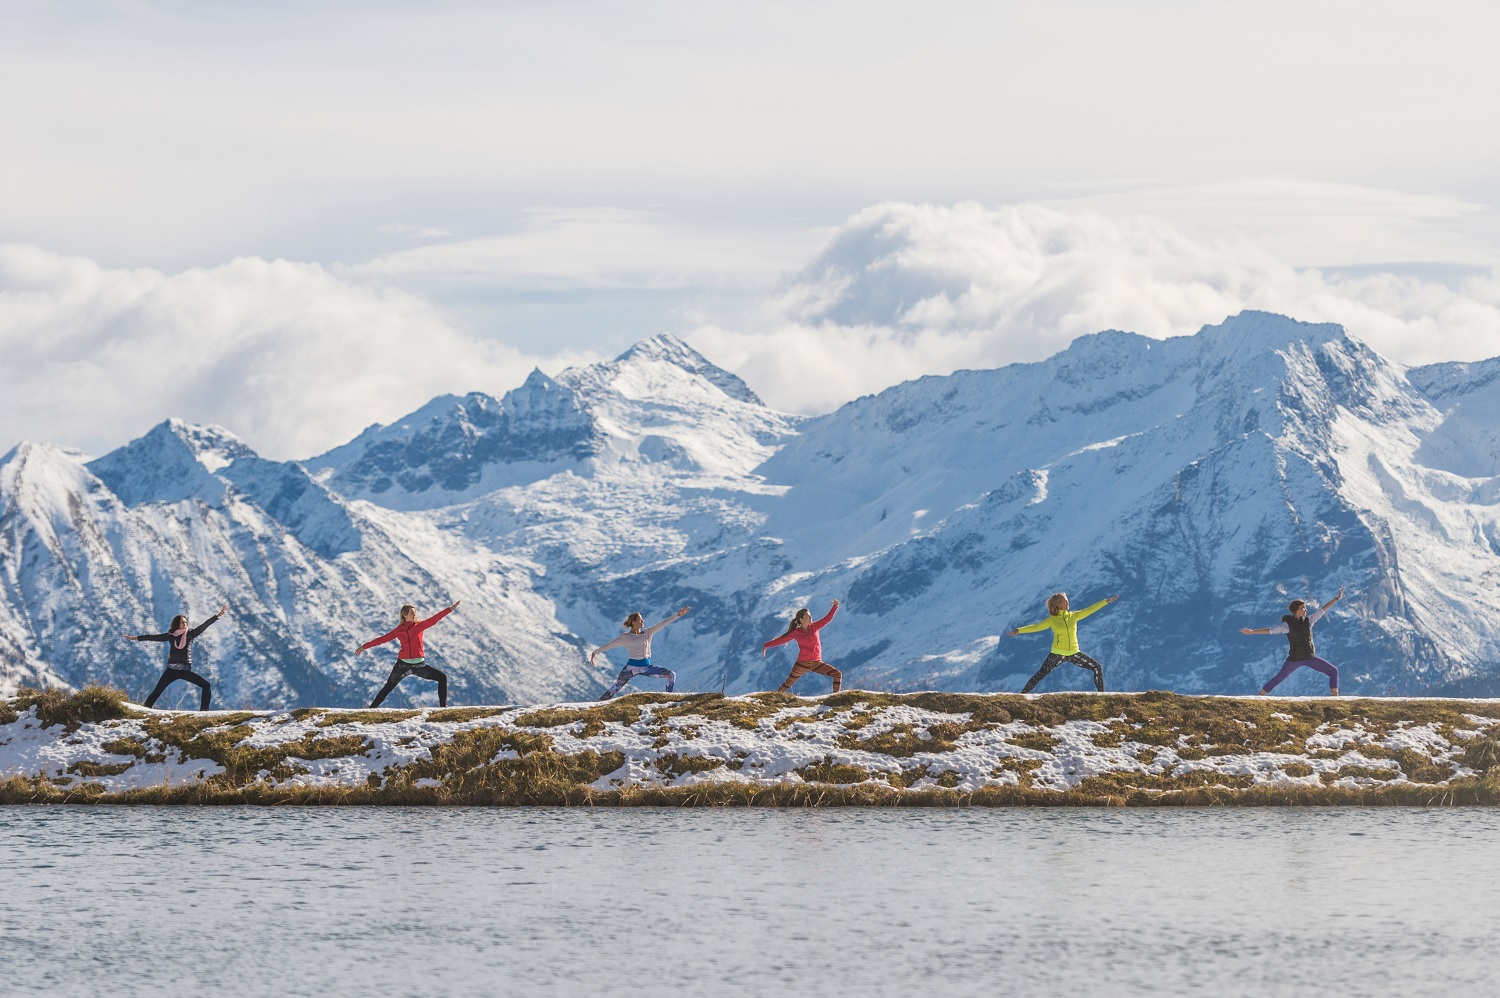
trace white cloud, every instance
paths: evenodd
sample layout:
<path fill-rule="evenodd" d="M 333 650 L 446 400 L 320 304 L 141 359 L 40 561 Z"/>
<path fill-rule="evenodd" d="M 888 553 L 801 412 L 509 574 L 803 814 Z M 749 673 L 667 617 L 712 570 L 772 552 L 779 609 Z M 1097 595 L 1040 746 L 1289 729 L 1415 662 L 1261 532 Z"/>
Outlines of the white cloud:
<path fill-rule="evenodd" d="M 1490 265 L 1495 259 L 1495 209 L 1480 202 L 1448 195 L 1422 194 L 1356 185 L 1281 178 L 1248 178 L 1185 186 L 1159 186 L 1107 191 L 1051 204 L 1065 211 L 1094 211 L 1108 216 L 1143 215 L 1171 223 L 1189 234 L 1214 239 L 1234 234 L 1249 236 L 1286 263 L 1317 267 L 1424 262 Z"/>
<path fill-rule="evenodd" d="M 816 247 L 816 238 L 803 230 L 772 234 L 741 225 L 697 225 L 656 212 L 604 206 L 565 208 L 532 208 L 523 212 L 517 230 L 388 253 L 358 266 L 340 268 L 340 273 L 389 280 L 481 284 L 490 288 L 537 290 L 613 289 L 664 290 L 750 282 L 767 284 Z"/>
<path fill-rule="evenodd" d="M 770 303 L 756 328 L 734 330 L 708 323 L 692 336 L 702 350 L 741 373 L 771 405 L 806 412 L 826 411 L 861 393 L 873 392 L 910 377 L 1045 358 L 1083 334 L 1114 327 L 1157 337 L 1185 334 L 1247 308 L 1266 309 L 1304 320 L 1338 322 L 1388 356 L 1409 364 L 1500 355 L 1500 269 L 1449 285 L 1386 273 L 1344 278 L 1290 265 L 1245 237 L 1194 238 L 1158 219 L 1028 205 L 990 208 L 969 202 L 948 207 L 887 203 L 857 213 Z"/>
<path fill-rule="evenodd" d="M 514 350 L 464 333 L 427 302 L 403 291 L 345 281 L 317 265 L 247 258 L 170 275 L 151 270 L 111 270 L 85 259 L 64 257 L 36 247 L 0 246 L 0 403 L 1 451 L 22 438 L 66 443 L 96 452 L 115 445 L 169 416 L 220 423 L 272 458 L 305 457 L 349 439 L 372 421 L 390 421 L 443 392 L 473 390 L 501 391 L 519 383 L 536 361 Z"/>

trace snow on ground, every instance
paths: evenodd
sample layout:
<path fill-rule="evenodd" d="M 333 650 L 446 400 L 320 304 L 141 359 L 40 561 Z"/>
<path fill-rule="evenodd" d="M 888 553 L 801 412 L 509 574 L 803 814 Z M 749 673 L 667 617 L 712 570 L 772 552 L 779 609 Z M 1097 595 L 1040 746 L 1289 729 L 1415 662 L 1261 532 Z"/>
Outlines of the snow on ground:
<path fill-rule="evenodd" d="M 253 715 L 223 711 L 195 714 L 131 708 L 132 717 L 89 724 L 43 726 L 33 707 L 0 728 L 0 776 L 42 779 L 62 788 L 90 783 L 109 793 L 226 778 L 225 766 L 204 755 L 265 760 L 234 779 L 276 788 L 373 786 L 404 779 L 416 786 L 437 785 L 431 767 L 445 745 L 487 746 L 463 765 L 476 770 L 542 750 L 566 757 L 590 753 L 622 763 L 590 784 L 596 790 L 692 786 L 710 783 L 855 785 L 869 783 L 914 791 L 942 789 L 964 792 L 1005 786 L 1062 792 L 1109 780 L 1117 788 L 1173 790 L 1191 786 L 1363 787 L 1377 785 L 1441 784 L 1480 773 L 1464 763 L 1466 751 L 1500 722 L 1480 711 L 1500 709 L 1494 701 L 1403 701 L 1415 705 L 1447 704 L 1436 720 L 1389 720 L 1389 712 L 1324 721 L 1318 701 L 1277 700 L 1296 707 L 1233 717 L 1235 698 L 1200 698 L 1215 712 L 1247 737 L 1217 745 L 1202 723 L 1183 723 L 1179 730 L 1155 730 L 1130 696 L 1109 699 L 1128 706 L 1112 717 L 1040 723 L 991 712 L 930 709 L 897 696 L 848 694 L 788 705 L 781 697 L 630 697 L 610 703 L 444 710 L 304 710 Z M 1044 705 L 1046 698 L 1008 697 L 1010 705 Z M 1277 727 L 1254 745 L 1257 723 Z M 1380 700 L 1381 710 L 1404 702 Z"/>

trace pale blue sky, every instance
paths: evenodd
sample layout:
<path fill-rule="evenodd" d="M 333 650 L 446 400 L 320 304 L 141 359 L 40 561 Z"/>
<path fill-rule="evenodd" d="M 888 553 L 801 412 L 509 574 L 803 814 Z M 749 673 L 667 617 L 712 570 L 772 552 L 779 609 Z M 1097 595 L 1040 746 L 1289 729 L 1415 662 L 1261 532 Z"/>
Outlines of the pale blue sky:
<path fill-rule="evenodd" d="M 1305 318 L 1335 318 L 1402 360 L 1500 353 L 1500 132 L 1500 72 L 1491 53 L 1500 18 L 1492 4 L 1270 3 L 658 3 L 364 4 L 96 3 L 42 6 L 0 1 L 0 290 L 0 343 L 12 359 L 1 376 L 0 450 L 24 436 L 98 449 L 169 414 L 223 422 L 275 456 L 305 453 L 447 390 L 506 390 L 530 368 L 596 357 L 668 328 L 747 376 L 772 403 L 816 411 L 915 374 L 1036 357 L 1096 320 L 1160 336 L 1224 318 L 1214 308 L 1277 304 Z M 860 229 L 859 212 L 890 201 L 907 248 L 890 260 L 842 261 L 869 282 L 913 265 L 973 286 L 964 306 L 914 309 L 876 328 L 852 329 L 800 302 L 830 273 L 823 247 Z M 110 387 L 112 370 L 133 379 L 187 353 L 196 390 L 145 400 Z M 376 359 L 411 343 L 442 354 L 393 381 Z M 1070 302 L 1025 325 L 1035 293 L 1054 284 L 1073 289 Z M 836 356 L 846 378 L 804 378 Z M 321 395 L 324 408 L 305 410 L 285 395 Z M 323 354 L 345 357 L 331 382 Z"/>

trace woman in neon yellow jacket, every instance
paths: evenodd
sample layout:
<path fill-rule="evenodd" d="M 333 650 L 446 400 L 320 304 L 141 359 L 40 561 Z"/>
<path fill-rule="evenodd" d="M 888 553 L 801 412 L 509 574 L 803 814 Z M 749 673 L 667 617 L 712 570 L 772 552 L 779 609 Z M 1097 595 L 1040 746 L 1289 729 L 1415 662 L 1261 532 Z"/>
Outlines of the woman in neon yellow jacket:
<path fill-rule="evenodd" d="M 1039 623 L 1017 628 L 1007 632 L 1011 636 L 1042 631 L 1050 628 L 1053 633 L 1051 650 L 1039 669 L 1024 686 L 1022 693 L 1029 693 L 1058 665 L 1066 661 L 1093 672 L 1096 688 L 1100 692 L 1104 691 L 1103 671 L 1101 663 L 1080 651 L 1077 636 L 1077 622 L 1101 609 L 1119 598 L 1117 594 L 1076 612 L 1070 611 L 1068 597 L 1063 593 L 1056 593 L 1047 600 L 1048 617 Z"/>

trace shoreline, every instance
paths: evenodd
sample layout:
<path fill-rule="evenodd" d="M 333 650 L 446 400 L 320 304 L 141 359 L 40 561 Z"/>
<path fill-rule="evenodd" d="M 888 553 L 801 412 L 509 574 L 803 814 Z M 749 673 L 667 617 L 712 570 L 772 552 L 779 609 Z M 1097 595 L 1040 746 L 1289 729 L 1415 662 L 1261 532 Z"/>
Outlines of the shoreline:
<path fill-rule="evenodd" d="M 89 686 L 78 692 L 24 690 L 0 701 L 0 803 L 411 806 L 810 806 L 916 807 L 1411 806 L 1500 804 L 1500 700 L 1182 696 L 1173 693 L 891 694 L 849 690 L 812 699 L 774 692 L 745 695 L 635 693 L 602 703 L 421 709 L 166 712 L 130 705 L 119 691 Z"/>

